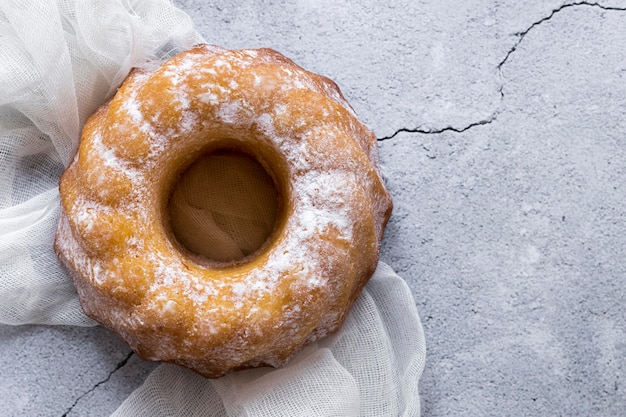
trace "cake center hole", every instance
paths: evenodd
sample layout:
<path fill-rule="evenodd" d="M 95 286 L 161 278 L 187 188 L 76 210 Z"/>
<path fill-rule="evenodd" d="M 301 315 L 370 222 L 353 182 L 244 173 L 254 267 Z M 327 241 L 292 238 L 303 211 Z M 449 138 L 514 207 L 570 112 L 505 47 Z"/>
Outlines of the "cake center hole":
<path fill-rule="evenodd" d="M 192 164 L 183 174 L 175 186 L 168 205 L 172 231 L 178 241 L 189 251 L 213 261 L 224 262 L 240 260 L 254 253 L 263 246 L 274 228 L 278 211 L 278 194 L 273 180 L 260 163 L 254 158 L 242 152 L 220 150 L 203 156 Z"/>

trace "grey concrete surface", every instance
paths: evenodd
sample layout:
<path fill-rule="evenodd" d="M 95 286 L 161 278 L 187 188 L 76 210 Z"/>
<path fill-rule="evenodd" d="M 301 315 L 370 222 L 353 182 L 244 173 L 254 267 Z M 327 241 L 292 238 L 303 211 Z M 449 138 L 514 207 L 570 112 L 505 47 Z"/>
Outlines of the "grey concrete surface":
<path fill-rule="evenodd" d="M 382 258 L 410 283 L 424 326 L 428 355 L 420 391 L 423 416 L 626 416 L 626 205 L 626 1 L 589 2 L 488 0 L 452 1 L 363 1 L 302 0 L 293 2 L 176 0 L 176 4 L 190 14 L 206 41 L 228 47 L 272 47 L 307 68 L 335 79 L 362 119 L 376 132 L 395 208 L 384 239 Z M 0 415 L 109 415 L 154 367 L 140 361 L 104 329 L 0 326 Z"/>

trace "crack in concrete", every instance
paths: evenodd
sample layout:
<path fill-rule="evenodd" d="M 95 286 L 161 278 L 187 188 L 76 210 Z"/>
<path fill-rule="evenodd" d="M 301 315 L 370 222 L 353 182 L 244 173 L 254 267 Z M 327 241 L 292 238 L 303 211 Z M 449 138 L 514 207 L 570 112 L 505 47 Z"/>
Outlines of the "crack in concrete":
<path fill-rule="evenodd" d="M 458 133 L 462 133 L 470 129 L 478 126 L 485 125 L 489 124 L 496 120 L 498 115 L 499 111 L 495 111 L 488 119 L 486 119 L 471 123 L 465 126 L 460 128 L 452 126 L 447 126 L 443 128 L 436 129 L 430 128 L 424 128 L 420 127 L 414 128 L 403 128 L 399 129 L 391 135 L 377 139 L 379 142 L 391 139 L 403 132 L 408 133 L 435 134 L 439 134 L 448 131 L 450 131 Z"/>
<path fill-rule="evenodd" d="M 517 49 L 528 33 L 541 24 L 552 19 L 555 15 L 563 10 L 568 8 L 585 6 L 590 7 L 597 7 L 609 11 L 626 11 L 626 7 L 607 6 L 596 2 L 580 1 L 581 2 L 568 3 L 564 4 L 553 10 L 546 16 L 534 22 L 526 29 L 513 34 L 519 38 L 507 52 L 504 57 L 496 67 L 498 74 L 502 77 L 502 69 L 510 57 Z M 494 112 L 490 118 L 471 123 L 465 126 L 460 128 L 449 126 L 440 129 L 419 127 L 415 128 L 401 128 L 392 134 L 378 139 L 378 141 L 383 141 L 391 139 L 401 133 L 439 134 L 448 131 L 462 133 L 470 129 L 475 127 L 489 124 L 495 121 L 501 110 L 500 108 Z M 500 93 L 500 103 L 502 103 L 504 96 L 504 82 L 497 91 Z"/>
<path fill-rule="evenodd" d="M 80 401 L 82 399 L 89 394 L 93 392 L 100 386 L 108 382 L 117 371 L 126 365 L 134 353 L 132 350 L 126 357 L 116 364 L 115 368 L 108 374 L 106 378 L 98 382 L 91 388 L 82 394 L 78 397 L 76 399 L 72 405 L 66 410 L 62 417 L 67 417 L 72 411 L 75 407 Z"/>
<path fill-rule="evenodd" d="M 497 66 L 498 71 L 501 72 L 501 69 L 508 60 L 511 54 L 515 52 L 528 33 L 536 27 L 553 18 L 558 13 L 568 8 L 584 6 L 591 7 L 597 7 L 609 11 L 626 11 L 626 7 L 606 6 L 596 2 L 581 1 L 581 2 L 568 3 L 564 4 L 557 8 L 552 10 L 550 14 L 533 23 L 525 30 L 520 32 L 514 33 L 514 35 L 518 37 L 517 41 L 507 53 L 502 61 Z"/>

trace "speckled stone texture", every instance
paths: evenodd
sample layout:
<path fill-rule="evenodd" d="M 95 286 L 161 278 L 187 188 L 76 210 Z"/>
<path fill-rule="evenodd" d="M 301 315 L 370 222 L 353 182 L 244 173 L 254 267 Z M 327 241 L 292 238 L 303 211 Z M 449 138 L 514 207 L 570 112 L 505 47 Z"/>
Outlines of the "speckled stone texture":
<path fill-rule="evenodd" d="M 176 0 L 176 4 L 191 15 L 206 41 L 228 47 L 271 47 L 294 59 L 298 64 L 335 80 L 364 122 L 376 132 L 395 208 L 384 239 L 382 258 L 407 280 L 413 292 L 424 325 L 428 354 L 421 386 L 423 416 L 626 416 L 626 205 L 626 2 L 500 1 L 360 1 L 302 0 L 294 2 Z M 141 362 L 105 330 L 33 326 L 17 328 L 2 326 L 0 330 L 0 415 L 108 415 L 145 377 L 154 365 Z"/>

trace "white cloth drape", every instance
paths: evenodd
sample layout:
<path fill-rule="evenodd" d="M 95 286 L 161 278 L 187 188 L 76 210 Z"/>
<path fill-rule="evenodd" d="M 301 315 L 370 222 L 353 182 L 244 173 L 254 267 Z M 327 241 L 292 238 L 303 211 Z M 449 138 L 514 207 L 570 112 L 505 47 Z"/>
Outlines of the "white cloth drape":
<path fill-rule="evenodd" d="M 94 325 L 82 312 L 76 298 L 75 291 L 51 249 L 59 213 L 58 178 L 75 153 L 79 142 L 81 128 L 87 117 L 115 91 L 132 67 L 151 59 L 161 59 L 201 41 L 189 17 L 165 0 L 42 0 L 38 1 L 4 0 L 0 3 L 0 322 L 12 324 L 28 323 Z"/>
<path fill-rule="evenodd" d="M 58 177 L 76 152 L 82 126 L 91 112 L 111 96 L 132 67 L 148 60 L 160 60 L 202 41 L 188 16 L 165 0 L 4 0 L 0 8 L 0 324 L 60 324 L 86 326 L 96 325 L 81 310 L 71 281 L 57 260 L 52 248 L 59 212 Z M 425 347 L 420 321 L 408 286 L 386 265 L 381 263 L 371 281 L 357 301 L 340 332 L 307 347 L 284 368 L 276 370 L 265 368 L 237 372 L 216 380 L 207 380 L 190 371 L 171 365 L 161 365 L 148 378 L 116 411 L 117 416 L 370 416 L 419 415 L 418 382 L 424 365 Z"/>

